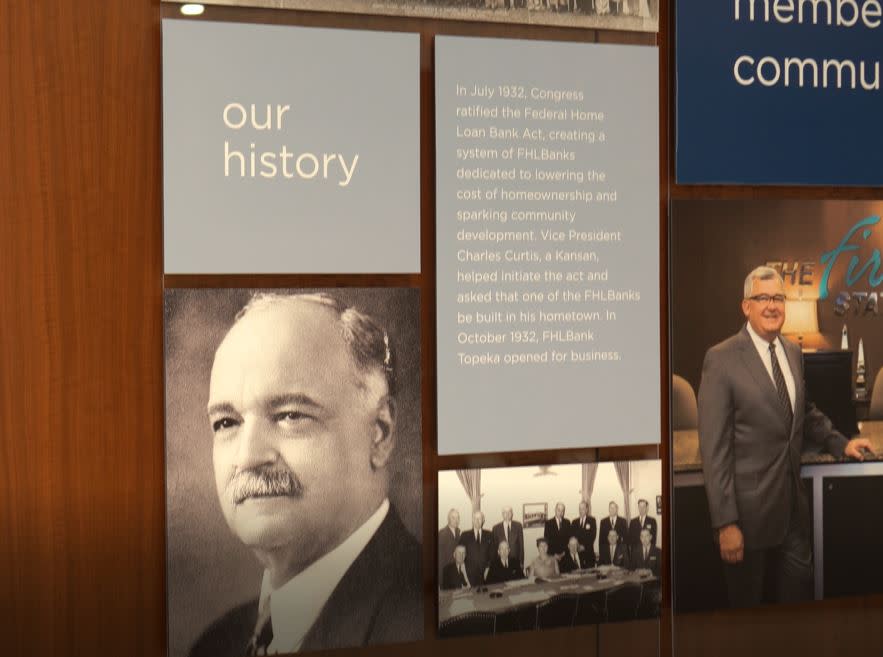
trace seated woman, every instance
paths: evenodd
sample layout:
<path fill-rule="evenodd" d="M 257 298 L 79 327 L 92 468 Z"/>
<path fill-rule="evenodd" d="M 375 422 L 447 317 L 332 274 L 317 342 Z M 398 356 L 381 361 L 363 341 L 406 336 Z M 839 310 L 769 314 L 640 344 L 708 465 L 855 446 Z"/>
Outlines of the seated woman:
<path fill-rule="evenodd" d="M 548 542 L 542 537 L 537 540 L 538 555 L 526 570 L 528 576 L 543 578 L 558 576 L 559 572 L 558 561 L 554 556 L 548 554 Z"/>

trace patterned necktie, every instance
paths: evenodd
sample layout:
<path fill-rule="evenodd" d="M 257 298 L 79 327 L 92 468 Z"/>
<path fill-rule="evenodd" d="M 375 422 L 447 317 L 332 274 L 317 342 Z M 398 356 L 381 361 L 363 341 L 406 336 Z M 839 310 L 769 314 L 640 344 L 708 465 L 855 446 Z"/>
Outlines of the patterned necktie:
<path fill-rule="evenodd" d="M 270 613 L 271 611 L 269 595 L 259 607 L 259 611 L 253 634 L 246 647 L 245 656 L 250 657 L 257 655 L 268 655 L 267 650 L 273 638 L 272 624 Z"/>
<path fill-rule="evenodd" d="M 771 342 L 769 346 L 773 373 L 779 402 L 782 408 L 789 434 L 793 423 L 793 411 L 791 405 L 790 398 L 785 381 L 776 353 L 776 347 L 775 342 Z"/>

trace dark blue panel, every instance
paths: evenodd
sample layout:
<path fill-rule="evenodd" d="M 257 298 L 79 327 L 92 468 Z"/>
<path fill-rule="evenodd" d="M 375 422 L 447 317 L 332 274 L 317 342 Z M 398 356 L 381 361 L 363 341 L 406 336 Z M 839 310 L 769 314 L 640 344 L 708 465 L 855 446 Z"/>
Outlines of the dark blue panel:
<path fill-rule="evenodd" d="M 883 186 L 883 95 L 880 62 L 883 57 L 883 26 L 871 29 L 859 22 L 853 27 L 811 23 L 813 0 L 805 0 L 805 23 L 797 24 L 797 8 L 803 0 L 793 0 L 795 20 L 789 24 L 763 21 L 765 0 L 755 0 L 755 21 L 746 20 L 751 0 L 739 0 L 741 21 L 734 20 L 736 0 L 676 0 L 677 115 L 676 176 L 679 183 L 791 184 Z M 744 54 L 757 62 L 769 56 L 779 63 L 782 79 L 773 86 L 738 84 L 734 75 L 734 63 Z M 824 88 L 824 61 L 849 59 L 856 64 L 856 88 L 837 88 L 835 69 L 829 68 L 828 88 Z M 814 87 L 809 74 L 802 89 L 797 82 L 798 67 L 792 64 L 790 86 L 784 86 L 785 58 L 812 58 L 818 65 L 818 87 Z M 878 82 L 876 90 L 862 89 L 860 62 L 865 62 L 865 82 Z M 756 67 L 745 62 L 740 69 L 746 79 L 756 74 Z M 762 69 L 768 80 L 776 68 L 769 62 Z M 827 17 L 826 0 L 818 2 L 822 16 Z M 836 16 L 837 0 L 829 0 Z M 779 0 L 778 5 L 788 7 L 789 0 Z M 866 0 L 854 0 L 860 8 Z"/>

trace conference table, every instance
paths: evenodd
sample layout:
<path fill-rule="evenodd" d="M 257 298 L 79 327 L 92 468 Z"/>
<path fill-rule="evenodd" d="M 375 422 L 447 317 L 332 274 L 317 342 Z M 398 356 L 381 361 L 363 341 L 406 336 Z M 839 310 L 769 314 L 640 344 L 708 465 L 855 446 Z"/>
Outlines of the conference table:
<path fill-rule="evenodd" d="M 585 595 L 598 592 L 608 592 L 631 585 L 640 587 L 658 580 L 648 571 L 629 571 L 613 566 L 599 566 L 599 567 L 539 580 L 529 578 L 485 586 L 480 589 L 466 589 L 458 591 L 441 591 L 439 595 L 439 625 L 451 619 L 477 612 L 491 613 L 499 615 L 525 608 L 532 608 L 556 596 L 566 594 Z M 491 594 L 501 593 L 499 597 Z"/>
<path fill-rule="evenodd" d="M 859 437 L 869 439 L 872 452 L 861 462 L 846 458 L 839 459 L 824 452 L 805 452 L 801 460 L 801 477 L 806 485 L 812 509 L 815 592 L 815 599 L 863 593 L 883 592 L 883 575 L 870 577 L 861 559 L 855 559 L 851 553 L 857 545 L 876 554 L 883 546 L 883 529 L 876 521 L 876 505 L 883 496 L 883 420 L 859 422 Z M 700 512 L 695 500 L 700 490 L 704 502 L 704 483 L 697 430 L 673 431 L 673 482 L 675 493 L 674 533 L 697 535 L 694 527 L 685 527 L 683 522 L 695 523 Z M 690 494 L 694 500 L 688 507 L 678 501 L 679 491 Z M 673 557 L 678 560 L 677 545 Z M 706 523 L 710 523 L 705 506 Z M 676 599 L 678 586 L 676 581 L 675 590 Z M 706 531 L 710 537 L 710 524 Z M 870 515 L 872 522 L 865 522 Z"/>

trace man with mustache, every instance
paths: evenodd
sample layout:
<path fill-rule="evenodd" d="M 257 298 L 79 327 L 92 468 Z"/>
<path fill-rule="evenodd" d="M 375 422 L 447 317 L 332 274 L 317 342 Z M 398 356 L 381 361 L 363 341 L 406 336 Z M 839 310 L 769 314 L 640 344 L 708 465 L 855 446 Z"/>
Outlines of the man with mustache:
<path fill-rule="evenodd" d="M 325 294 L 283 295 L 257 295 L 242 311 L 216 351 L 210 382 L 208 418 L 214 436 L 213 459 L 217 492 L 228 527 L 253 552 L 264 569 L 259 598 L 227 613 L 204 632 L 190 651 L 193 657 L 297 652 L 421 639 L 423 625 L 419 545 L 404 527 L 388 498 L 389 476 L 386 468 L 394 448 L 395 411 L 393 358 L 386 332 L 371 318 Z"/>
<path fill-rule="evenodd" d="M 831 423 L 806 397 L 801 347 L 782 339 L 780 333 L 786 316 L 783 278 L 771 267 L 758 267 L 745 278 L 741 308 L 748 322 L 740 332 L 708 350 L 705 357 L 698 397 L 699 443 L 711 521 L 719 544 L 731 606 L 746 607 L 768 602 L 793 602 L 811 599 L 813 572 L 808 501 L 799 474 L 804 440 L 835 455 L 862 459 L 861 449 L 871 447 L 866 439 L 848 440 L 834 429 Z"/>

